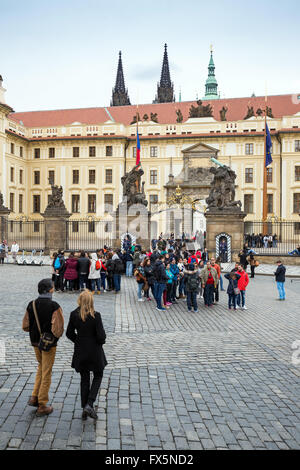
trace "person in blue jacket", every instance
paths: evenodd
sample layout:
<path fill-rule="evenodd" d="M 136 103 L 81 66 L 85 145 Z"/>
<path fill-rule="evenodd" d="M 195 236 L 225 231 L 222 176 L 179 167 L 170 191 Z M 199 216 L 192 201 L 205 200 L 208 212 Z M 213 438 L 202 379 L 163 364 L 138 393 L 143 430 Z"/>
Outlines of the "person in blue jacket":
<path fill-rule="evenodd" d="M 236 312 L 236 310 L 238 293 L 237 291 L 238 287 L 238 280 L 240 279 L 241 275 L 236 272 L 233 272 L 226 274 L 225 277 L 229 282 L 227 290 L 228 298 L 228 307 L 230 311 L 233 307 Z"/>
<path fill-rule="evenodd" d="M 177 289 L 179 277 L 179 268 L 176 262 L 175 256 L 171 262 L 170 269 L 173 275 L 172 287 L 171 296 L 171 302 L 176 304 L 177 303 L 176 298 Z"/>

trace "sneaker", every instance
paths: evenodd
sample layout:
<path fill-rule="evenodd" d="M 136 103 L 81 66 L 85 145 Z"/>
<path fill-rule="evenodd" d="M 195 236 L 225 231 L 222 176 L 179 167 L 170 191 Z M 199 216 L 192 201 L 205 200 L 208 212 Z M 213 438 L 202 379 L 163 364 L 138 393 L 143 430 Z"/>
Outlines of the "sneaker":
<path fill-rule="evenodd" d="M 106 291 L 104 288 L 103 292 L 105 293 Z"/>
<path fill-rule="evenodd" d="M 241 308 L 244 310 L 247 310 L 247 307 L 245 306 Z"/>
<path fill-rule="evenodd" d="M 188 312 L 191 312 L 193 310 L 189 309 L 188 308 Z"/>
<path fill-rule="evenodd" d="M 97 413 L 95 411 L 93 407 L 87 404 L 84 408 L 84 410 L 83 410 L 87 415 L 96 420 L 98 419 Z"/>
<path fill-rule="evenodd" d="M 198 309 L 193 311 L 195 312 L 193 313 L 198 313 Z"/>
<path fill-rule="evenodd" d="M 137 300 L 140 302 L 144 302 L 144 300 L 145 299 L 141 298 Z"/>
<path fill-rule="evenodd" d="M 100 295 L 100 291 L 97 291 L 97 295 Z"/>
<path fill-rule="evenodd" d="M 171 306 L 172 304 L 172 302 L 168 302 L 167 301 L 166 306 Z"/>
<path fill-rule="evenodd" d="M 160 308 L 156 307 L 156 310 L 160 311 L 164 311 L 167 309 L 163 308 Z"/>

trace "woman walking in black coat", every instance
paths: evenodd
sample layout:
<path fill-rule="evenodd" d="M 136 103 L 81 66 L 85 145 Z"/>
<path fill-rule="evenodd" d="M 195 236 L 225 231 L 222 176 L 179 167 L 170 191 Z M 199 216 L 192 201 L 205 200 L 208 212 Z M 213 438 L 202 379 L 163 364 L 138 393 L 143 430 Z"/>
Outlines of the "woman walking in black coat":
<path fill-rule="evenodd" d="M 78 302 L 79 307 L 71 313 L 69 322 L 66 333 L 67 338 L 71 340 L 74 344 L 74 351 L 72 363 L 72 367 L 81 374 L 81 402 L 83 410 L 82 418 L 86 419 L 88 415 L 97 420 L 97 415 L 93 407 L 95 401 L 101 384 L 104 369 L 107 364 L 106 358 L 103 350 L 102 345 L 105 344 L 106 336 L 103 326 L 100 313 L 94 310 L 93 294 L 90 291 L 86 290 L 79 295 Z M 90 372 L 93 372 L 93 380 L 90 387 Z"/>

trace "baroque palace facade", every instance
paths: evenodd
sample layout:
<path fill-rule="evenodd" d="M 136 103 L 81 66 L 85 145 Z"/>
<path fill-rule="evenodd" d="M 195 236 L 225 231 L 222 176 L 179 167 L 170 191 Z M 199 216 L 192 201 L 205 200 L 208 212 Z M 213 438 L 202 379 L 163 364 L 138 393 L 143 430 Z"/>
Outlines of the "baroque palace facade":
<path fill-rule="evenodd" d="M 90 216 L 109 221 L 109 206 L 116 208 L 122 197 L 121 177 L 135 165 L 137 106 L 131 105 L 124 83 L 122 63 L 120 54 L 116 81 L 110 107 L 106 107 L 28 112 L 15 112 L 5 103 L 4 90 L 0 79 L 0 189 L 4 197 L 4 203 L 11 211 L 9 218 L 26 218 L 39 221 L 47 205 L 52 183 L 63 186 L 65 206 L 72 215 L 71 220 Z M 247 216 L 246 221 L 261 220 L 262 210 L 264 152 L 264 117 L 265 97 L 251 97 L 219 100 L 212 53 L 209 65 L 209 76 L 203 101 L 176 102 L 168 66 L 167 52 L 165 47 L 162 74 L 155 99 L 152 104 L 138 105 L 138 115 L 144 188 L 150 207 L 167 199 L 167 184 L 183 172 L 185 154 L 199 145 L 208 146 L 221 162 L 233 168 L 237 175 L 236 197 L 242 201 Z M 273 163 L 268 169 L 268 213 L 284 220 L 299 222 L 300 204 L 300 95 L 269 96 L 267 104 L 268 124 L 271 133 L 273 146 Z"/>

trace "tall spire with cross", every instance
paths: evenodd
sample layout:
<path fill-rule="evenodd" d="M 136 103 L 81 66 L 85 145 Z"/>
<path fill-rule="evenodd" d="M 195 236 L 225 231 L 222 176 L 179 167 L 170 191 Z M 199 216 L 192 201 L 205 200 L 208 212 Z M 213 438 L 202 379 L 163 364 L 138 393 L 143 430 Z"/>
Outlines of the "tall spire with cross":
<path fill-rule="evenodd" d="M 211 44 L 211 55 L 209 64 L 208 69 L 208 77 L 206 81 L 205 90 L 205 95 L 204 100 L 208 100 L 219 99 L 218 88 L 218 84 L 215 75 L 215 66 L 213 58 L 213 47 Z"/>
<path fill-rule="evenodd" d="M 115 86 L 112 91 L 112 95 L 111 106 L 120 106 L 129 105 L 131 104 L 129 98 L 127 89 L 125 89 L 125 86 L 123 70 L 121 54 L 121 50 L 119 53 L 119 58 L 118 67 Z"/>
<path fill-rule="evenodd" d="M 154 103 L 160 103 L 173 102 L 175 101 L 174 90 L 174 86 L 171 81 L 170 74 L 168 57 L 167 50 L 167 44 L 165 44 L 164 49 L 164 54 L 160 81 L 157 85 L 157 94 L 155 98 Z"/>

